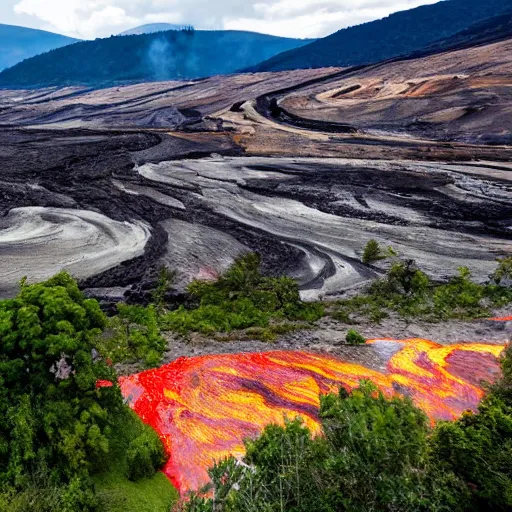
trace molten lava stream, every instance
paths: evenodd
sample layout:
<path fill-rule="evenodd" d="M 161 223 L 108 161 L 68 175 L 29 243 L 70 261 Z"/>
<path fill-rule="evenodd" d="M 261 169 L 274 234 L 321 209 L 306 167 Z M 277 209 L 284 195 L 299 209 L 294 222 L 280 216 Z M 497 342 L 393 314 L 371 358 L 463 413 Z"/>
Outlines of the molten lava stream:
<path fill-rule="evenodd" d="M 164 471 L 181 493 L 198 489 L 208 481 L 207 469 L 216 461 L 229 455 L 242 456 L 244 452 L 243 439 L 257 436 L 269 423 L 283 424 L 285 418 L 301 417 L 314 433 L 321 431 L 317 415 L 320 395 L 343 387 L 349 390 L 357 386 L 361 379 L 370 379 L 386 394 L 400 393 L 411 397 L 433 420 L 458 418 L 466 409 L 475 409 L 483 395 L 481 381 L 494 381 L 499 374 L 499 358 L 504 346 L 481 344 L 440 345 L 430 341 L 417 339 L 404 341 L 376 340 L 369 342 L 377 357 L 388 359 L 386 372 L 376 371 L 357 364 L 342 361 L 333 357 L 301 352 L 278 352 L 208 356 L 177 360 L 166 366 L 121 379 L 121 390 L 131 406 L 143 420 L 160 434 L 170 458 Z"/>

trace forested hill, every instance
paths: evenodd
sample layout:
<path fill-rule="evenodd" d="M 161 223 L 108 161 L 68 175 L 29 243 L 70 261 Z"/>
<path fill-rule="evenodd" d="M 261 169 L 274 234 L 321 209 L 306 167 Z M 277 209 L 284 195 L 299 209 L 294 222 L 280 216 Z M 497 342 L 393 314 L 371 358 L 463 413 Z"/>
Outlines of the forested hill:
<path fill-rule="evenodd" d="M 448 38 L 488 18 L 512 11 L 512 0 L 444 0 L 437 3 L 393 14 L 386 18 L 341 30 L 327 37 L 300 48 L 284 52 L 253 68 L 256 71 L 272 71 L 302 68 L 358 65 L 372 63 L 417 52 L 439 40 Z"/>
<path fill-rule="evenodd" d="M 456 34 L 445 39 L 442 39 L 424 49 L 428 53 L 432 52 L 445 51 L 454 48 L 468 47 L 487 44 L 512 37 L 512 10 L 511 12 L 494 17 L 480 22 Z"/>
<path fill-rule="evenodd" d="M 34 56 L 38 54 L 76 42 L 77 40 L 59 34 L 17 26 L 0 24 L 0 70 L 13 65 L 23 60 Z"/>
<path fill-rule="evenodd" d="M 310 40 L 291 39 L 240 31 L 205 31 L 184 30 L 139 35 L 119 36 L 91 41 L 86 41 L 29 59 L 0 74 L 0 87 L 28 87 L 74 85 L 106 85 L 119 82 L 200 78 L 213 75 L 232 73 L 240 69 L 252 66 L 283 51 L 309 43 Z"/>

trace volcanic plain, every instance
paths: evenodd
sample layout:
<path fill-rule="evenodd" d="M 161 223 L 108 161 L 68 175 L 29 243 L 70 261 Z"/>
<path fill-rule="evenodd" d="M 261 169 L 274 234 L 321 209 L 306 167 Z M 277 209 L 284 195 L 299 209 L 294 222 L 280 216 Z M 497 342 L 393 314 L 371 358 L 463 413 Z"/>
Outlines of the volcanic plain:
<path fill-rule="evenodd" d="M 360 287 L 383 272 L 384 266 L 361 264 L 362 249 L 370 238 L 414 260 L 432 277 L 442 280 L 467 265 L 477 280 L 484 280 L 496 268 L 496 258 L 512 254 L 512 39 L 495 43 L 414 59 L 406 59 L 355 69 L 333 68 L 233 75 L 191 81 L 138 84 L 99 90 L 82 87 L 35 90 L 3 90 L 0 96 L 0 258 L 0 297 L 14 296 L 21 277 L 40 281 L 64 267 L 77 276 L 87 293 L 107 301 L 142 299 L 162 264 L 177 271 L 177 288 L 182 291 L 192 279 L 219 275 L 241 254 L 255 250 L 262 255 L 264 272 L 270 275 L 287 274 L 298 279 L 305 299 L 331 298 Z"/>

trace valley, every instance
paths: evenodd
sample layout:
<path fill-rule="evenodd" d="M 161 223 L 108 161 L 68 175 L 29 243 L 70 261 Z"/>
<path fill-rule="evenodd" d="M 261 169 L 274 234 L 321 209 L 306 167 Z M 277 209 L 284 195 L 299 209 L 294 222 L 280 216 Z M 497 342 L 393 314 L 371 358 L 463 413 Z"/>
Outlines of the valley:
<path fill-rule="evenodd" d="M 167 512 L 178 499 L 170 481 L 182 497 L 210 482 L 212 464 L 233 454 L 237 459 L 213 484 L 222 488 L 231 470 L 242 487 L 257 465 L 240 461 L 265 428 L 308 429 L 299 447 L 322 442 L 333 414 L 344 411 L 344 425 L 351 433 L 350 414 L 374 414 L 379 428 L 363 428 L 366 434 L 405 435 L 383 444 L 394 455 L 376 456 L 376 464 L 396 458 L 397 446 L 425 450 L 404 472 L 442 482 L 448 456 L 431 455 L 452 425 L 459 435 L 472 421 L 509 421 L 510 382 L 512 217 L 512 38 L 501 36 L 441 50 L 365 65 L 251 72 L 139 83 L 68 85 L 37 88 L 10 87 L 0 91 L 0 337 L 5 336 L 7 379 L 16 390 L 40 372 L 34 388 L 50 405 L 43 421 L 60 421 L 55 404 L 86 432 L 80 442 L 97 450 L 93 457 L 77 449 L 86 470 L 80 477 L 99 496 L 101 507 L 82 510 Z M 471 491 L 480 500 L 474 476 L 448 471 L 446 489 L 460 497 L 460 512 Z M 428 501 L 445 504 L 430 487 L 419 487 L 427 509 L 408 504 L 395 510 L 428 510 Z M 468 442 L 445 442 L 450 449 L 476 446 L 488 469 L 488 451 L 471 438 Z M 72 446 L 61 458 L 75 461 L 71 435 L 55 446 Z M 337 450 L 319 443 L 315 456 L 329 457 Z M 150 504 L 157 494 L 155 484 L 163 491 L 158 510 Z M 494 482 L 495 469 L 477 471 Z M 314 462 L 301 460 L 308 476 Z M 342 462 L 352 446 L 339 448 Z M 29 407 L 36 409 L 39 398 L 30 397 Z M 66 473 L 59 485 L 71 487 Z M 504 446 L 497 433 L 492 446 Z M 370 447 L 371 438 L 354 444 Z M 64 423 L 54 431 L 69 433 Z M 185 500 L 182 510 L 196 510 Z"/>
<path fill-rule="evenodd" d="M 360 263 L 362 250 L 370 238 L 395 249 L 402 257 L 413 259 L 435 279 L 445 279 L 465 264 L 479 281 L 491 274 L 497 257 L 512 254 L 511 93 L 512 54 L 510 40 L 449 53 L 352 70 L 325 69 L 215 77 L 187 83 L 169 82 L 94 90 L 78 88 L 7 92 L 2 97 L 0 149 L 4 165 L 1 184 L 3 217 L 0 245 L 5 256 L 22 263 L 15 274 L 6 264 L 0 277 L 4 297 L 25 274 L 31 279 L 51 276 L 53 266 L 43 275 L 33 260 L 35 247 L 49 247 L 61 254 L 57 264 L 72 271 L 93 293 L 118 299 L 135 283 L 151 282 L 161 264 L 177 270 L 180 291 L 197 276 L 222 274 L 239 254 L 256 251 L 262 254 L 264 270 L 272 275 L 285 273 L 299 280 L 303 295 L 310 300 L 337 295 L 365 284 L 384 270 Z M 97 267 L 81 254 L 85 246 L 96 252 L 100 247 L 110 255 Z M 134 241 L 130 254 L 119 240 L 120 229 Z M 77 219 L 69 217 L 69 207 L 76 211 Z M 76 249 L 62 252 L 67 243 Z"/>

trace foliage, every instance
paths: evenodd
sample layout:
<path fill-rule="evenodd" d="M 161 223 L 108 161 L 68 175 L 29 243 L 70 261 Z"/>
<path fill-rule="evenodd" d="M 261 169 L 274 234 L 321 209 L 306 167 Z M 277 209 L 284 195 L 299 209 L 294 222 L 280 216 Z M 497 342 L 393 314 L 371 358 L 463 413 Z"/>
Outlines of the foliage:
<path fill-rule="evenodd" d="M 102 356 L 109 359 L 114 363 L 136 361 L 142 361 L 149 367 L 157 366 L 160 362 L 167 345 L 160 332 L 158 310 L 153 304 L 147 307 L 118 304 L 118 314 L 109 320 L 108 328 L 98 341 L 97 346 Z"/>
<path fill-rule="evenodd" d="M 477 413 L 466 412 L 459 421 L 451 423 L 445 422 L 438 425 L 433 440 L 433 449 L 436 457 L 442 461 L 467 483 L 473 494 L 471 510 L 506 511 L 512 509 L 512 374 L 511 370 L 512 360 L 512 348 L 509 347 L 503 363 L 503 378 L 494 386 L 480 405 Z"/>
<path fill-rule="evenodd" d="M 350 329 L 347 334 L 346 337 L 346 342 L 350 345 L 359 345 L 367 343 L 365 337 L 360 334 L 355 330 L 354 329 Z"/>
<path fill-rule="evenodd" d="M 369 264 L 385 258 L 386 257 L 382 252 L 381 248 L 377 241 L 371 239 L 365 246 L 362 258 L 362 263 Z"/>
<path fill-rule="evenodd" d="M 44 283 L 28 285 L 23 281 L 21 291 L 15 299 L 0 301 L 0 503 L 5 502 L 8 510 L 55 510 L 72 512 L 93 509 L 97 504 L 90 475 L 98 472 L 109 455 L 113 436 L 113 420 L 126 412 L 118 386 L 97 388 L 98 380 L 116 381 L 116 374 L 96 353 L 96 341 L 108 322 L 96 301 L 84 298 L 74 280 L 67 273 L 61 273 Z M 31 505 L 36 500 L 39 505 Z"/>
<path fill-rule="evenodd" d="M 166 266 L 162 266 L 159 273 L 157 284 L 152 294 L 153 304 L 161 311 L 165 308 L 166 302 L 166 296 L 169 291 L 176 276 L 176 271 L 170 271 Z"/>
<path fill-rule="evenodd" d="M 131 441 L 128 447 L 126 455 L 127 465 L 127 476 L 131 481 L 136 481 L 142 478 L 151 477 L 165 463 L 166 459 L 162 444 L 157 434 L 153 430 L 147 429 L 141 435 Z"/>
<path fill-rule="evenodd" d="M 488 317 L 491 313 L 490 307 L 499 307 L 512 302 L 512 288 L 491 282 L 487 284 L 480 284 L 472 281 L 469 269 L 460 267 L 458 274 L 445 283 L 435 283 L 423 272 L 418 268 L 413 260 L 395 262 L 385 277 L 372 283 L 364 294 L 336 303 L 332 316 L 348 324 L 357 324 L 357 317 L 368 318 L 377 324 L 391 312 L 395 312 L 404 317 L 413 317 L 435 322 L 453 318 L 460 319 L 470 319 Z"/>
<path fill-rule="evenodd" d="M 307 44 L 308 40 L 286 38 L 241 31 L 205 31 L 181 30 L 138 35 L 129 35 L 84 41 L 38 55 L 19 63 L 0 74 L 0 84 L 4 86 L 27 85 L 35 86 L 76 85 L 100 85 L 132 81 L 190 79 L 231 73 L 255 64 L 280 52 Z"/>
<path fill-rule="evenodd" d="M 285 426 L 269 425 L 258 439 L 246 442 L 247 453 L 243 463 L 231 458 L 216 465 L 211 471 L 213 498 L 202 498 L 196 494 L 183 508 L 191 512 L 215 511 L 232 512 L 252 511 L 327 512 L 382 510 L 409 511 L 451 511 L 464 510 L 467 494 L 465 488 L 453 474 L 436 463 L 431 456 L 428 443 L 430 429 L 426 416 L 407 399 L 397 398 L 387 399 L 370 383 L 364 381 L 349 395 L 343 388 L 339 395 L 327 395 L 321 399 L 320 417 L 324 435 L 314 438 L 299 420 L 286 422 Z"/>
<path fill-rule="evenodd" d="M 494 273 L 492 277 L 495 283 L 499 285 L 503 282 L 507 282 L 512 283 L 512 256 L 507 257 L 498 259 L 498 267 Z"/>
<path fill-rule="evenodd" d="M 188 289 L 197 302 L 197 307 L 190 309 L 182 307 L 165 315 L 161 320 L 161 328 L 184 333 L 195 331 L 207 334 L 219 332 L 228 333 L 234 330 L 253 328 L 267 328 L 271 320 L 312 322 L 320 318 L 324 312 L 320 304 L 308 304 L 301 301 L 297 283 L 289 277 L 271 278 L 262 276 L 259 269 L 260 257 L 256 254 L 249 254 L 238 258 L 229 270 L 215 282 L 194 281 Z"/>
<path fill-rule="evenodd" d="M 56 486 L 51 483 L 51 477 L 47 469 L 47 472 L 31 478 L 30 483 L 21 489 L 4 488 L 0 495 L 0 511 L 7 512 L 80 512 L 89 510 L 98 504 L 91 485 L 84 486 L 82 479 L 74 478 L 67 484 Z"/>
<path fill-rule="evenodd" d="M 105 433 L 108 422 L 107 410 L 119 407 L 120 395 L 113 390 L 96 390 L 97 379 L 113 378 L 113 374 L 103 362 L 93 360 L 94 341 L 107 321 L 96 302 L 83 298 L 75 282 L 66 274 L 60 274 L 45 283 L 23 287 L 17 299 L 0 301 L 0 336 L 1 340 L 0 369 L 1 392 L 0 405 L 0 427 L 3 448 L 0 454 L 0 480 L 21 486 L 30 472 L 36 471 L 43 460 L 51 469 L 57 480 L 70 481 L 75 474 L 85 474 L 92 457 L 100 457 L 108 451 L 108 443 Z"/>

